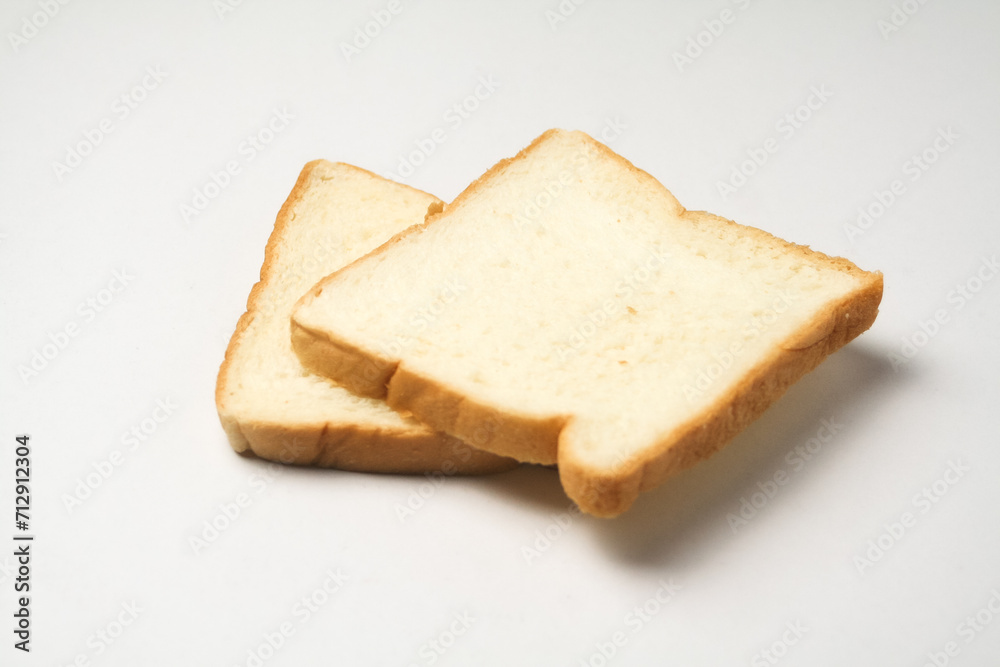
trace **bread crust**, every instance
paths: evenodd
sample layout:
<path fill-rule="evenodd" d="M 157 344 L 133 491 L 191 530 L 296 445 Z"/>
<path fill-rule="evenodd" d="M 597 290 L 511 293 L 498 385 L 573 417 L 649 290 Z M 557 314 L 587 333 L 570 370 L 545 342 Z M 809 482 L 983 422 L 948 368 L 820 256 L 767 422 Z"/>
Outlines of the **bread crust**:
<path fill-rule="evenodd" d="M 259 280 L 249 294 L 246 310 L 239 319 L 218 374 L 215 397 L 219 417 L 230 444 L 236 452 L 282 463 L 317 466 L 364 472 L 409 473 L 442 472 L 446 474 L 484 474 L 512 469 L 518 465 L 517 461 L 472 448 L 454 437 L 417 423 L 402 430 L 355 423 L 322 421 L 290 424 L 253 420 L 241 420 L 231 415 L 226 407 L 226 395 L 230 387 L 233 359 L 255 315 L 263 305 L 263 295 L 272 281 L 276 279 L 274 261 L 280 251 L 282 237 L 296 207 L 303 198 L 315 171 L 334 166 L 325 160 L 314 160 L 304 166 L 291 192 L 278 213 L 274 228 L 267 243 Z M 431 204 L 429 211 L 440 211 L 440 201 Z M 344 166 L 380 178 L 371 172 L 349 165 Z"/>
<path fill-rule="evenodd" d="M 428 428 L 403 430 L 367 428 L 345 423 L 301 424 L 292 426 L 273 423 L 248 421 L 243 423 L 231 422 L 230 427 L 237 430 L 242 441 L 248 444 L 241 454 L 286 464 L 321 467 L 358 472 L 405 474 L 435 473 L 468 475 L 487 474 L 513 469 L 520 464 L 515 460 L 496 456 L 472 447 L 458 439 Z"/>
<path fill-rule="evenodd" d="M 411 413 L 416 419 L 451 434 L 483 450 L 516 458 L 522 461 L 547 464 L 558 463 L 561 481 L 567 494 L 584 512 L 601 517 L 615 516 L 626 510 L 642 491 L 650 489 L 671 475 L 713 454 L 762 413 L 793 384 L 828 356 L 871 326 L 877 314 L 883 287 L 882 273 L 863 271 L 847 259 L 831 256 L 780 239 L 762 230 L 739 224 L 744 232 L 781 243 L 794 253 L 861 278 L 864 284 L 795 332 L 763 359 L 727 394 L 611 471 L 590 467 L 575 454 L 571 437 L 573 416 L 558 415 L 542 418 L 499 409 L 479 402 L 455 388 L 411 370 L 399 359 L 387 359 L 323 332 L 311 331 L 297 321 L 293 311 L 293 327 L 300 342 L 296 349 L 306 366 L 354 386 L 362 386 L 364 395 L 385 398 L 392 408 Z M 652 176 L 588 136 L 581 133 L 591 145 L 643 179 L 649 179 L 673 201 L 684 218 L 696 225 L 704 222 L 738 224 L 704 212 L 684 210 L 669 191 Z M 510 163 L 519 160 L 558 130 L 548 130 L 512 158 L 501 160 L 461 193 L 443 214 L 460 206 Z M 425 223 L 405 230 L 369 254 L 373 256 L 388 252 L 405 237 L 434 222 L 438 216 L 429 216 Z M 373 363 L 385 371 L 369 382 L 349 377 L 352 369 L 362 368 Z M 299 301 L 296 309 L 322 292 L 326 285 L 337 279 L 338 272 L 327 277 Z"/>
<path fill-rule="evenodd" d="M 411 414 L 420 421 L 475 445 L 479 450 L 513 457 L 520 461 L 550 465 L 557 463 L 558 435 L 567 418 L 558 416 L 541 420 L 518 414 L 502 412 L 464 396 L 456 389 L 400 368 L 399 359 L 388 359 L 382 355 L 303 324 L 295 315 L 297 310 L 320 295 L 327 286 L 364 259 L 384 254 L 408 236 L 419 233 L 439 217 L 460 206 L 483 187 L 506 166 L 523 158 L 549 137 L 562 130 L 550 128 L 513 157 L 501 159 L 441 210 L 430 210 L 424 222 L 403 230 L 369 253 L 324 278 L 298 300 L 294 308 L 291 323 L 293 348 L 304 366 L 312 372 L 331 378 L 359 395 L 384 400 L 394 409 Z M 619 159 L 625 160 L 585 134 L 579 133 L 596 146 Z M 496 424 L 491 428 L 483 428 L 484 423 Z"/>
<path fill-rule="evenodd" d="M 557 463 L 557 445 L 568 418 L 562 415 L 534 416 L 511 410 L 502 411 L 471 399 L 445 384 L 412 372 L 404 363 L 400 363 L 387 386 L 386 402 L 394 409 L 412 414 L 425 423 L 441 424 L 440 430 L 451 433 L 465 433 L 464 441 L 480 449 L 494 453 L 517 452 L 516 457 L 519 461 L 548 465 Z"/>
<path fill-rule="evenodd" d="M 714 454 L 757 418 L 795 383 L 831 354 L 868 329 L 876 318 L 883 291 L 883 276 L 877 272 L 867 274 L 870 278 L 863 287 L 840 300 L 790 336 L 745 374 L 732 389 L 708 407 L 611 472 L 593 468 L 576 457 L 571 443 L 560 440 L 559 469 L 561 482 L 566 493 L 584 511 L 597 517 L 614 517 L 628 509 L 642 491 L 650 490 L 671 476 Z M 817 339 L 816 332 L 824 332 Z"/>

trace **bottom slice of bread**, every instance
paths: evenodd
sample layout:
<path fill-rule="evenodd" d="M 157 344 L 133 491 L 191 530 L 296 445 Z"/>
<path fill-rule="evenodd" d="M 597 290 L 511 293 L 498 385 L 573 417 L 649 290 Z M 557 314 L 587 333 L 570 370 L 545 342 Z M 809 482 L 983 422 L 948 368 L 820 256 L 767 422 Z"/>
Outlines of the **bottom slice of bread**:
<path fill-rule="evenodd" d="M 443 202 L 428 194 L 388 180 L 353 166 L 319 160 L 307 164 L 279 214 L 267 245 L 259 282 L 254 287 L 228 347 L 217 379 L 216 400 L 220 420 L 234 450 L 285 463 L 312 465 L 367 472 L 410 473 L 440 471 L 446 474 L 492 472 L 513 468 L 517 461 L 470 447 L 457 438 L 428 428 L 391 410 L 383 401 L 358 397 L 327 379 L 303 369 L 291 347 L 289 326 L 291 309 L 296 300 L 321 278 L 355 260 L 409 226 L 423 221 L 428 211 L 440 210 Z"/>
<path fill-rule="evenodd" d="M 293 342 L 303 363 L 367 396 L 384 397 L 390 405 L 482 449 L 526 461 L 557 465 L 565 491 L 586 513 L 610 517 L 625 511 L 642 491 L 713 453 L 759 415 L 795 381 L 874 322 L 882 293 L 882 275 L 707 213 L 686 211 L 662 184 L 583 133 L 554 130 L 544 134 L 514 158 L 498 163 L 442 212 L 323 281 L 301 299 L 293 314 Z"/>

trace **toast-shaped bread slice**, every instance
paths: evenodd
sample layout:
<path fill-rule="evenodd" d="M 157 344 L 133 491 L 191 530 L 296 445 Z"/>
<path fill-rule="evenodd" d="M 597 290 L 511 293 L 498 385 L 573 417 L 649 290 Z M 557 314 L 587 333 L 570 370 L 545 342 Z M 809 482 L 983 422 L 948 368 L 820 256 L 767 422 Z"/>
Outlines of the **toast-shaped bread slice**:
<path fill-rule="evenodd" d="M 846 259 L 831 257 L 707 213 L 685 210 L 659 182 L 584 133 L 549 130 L 514 158 L 499 162 L 440 213 L 321 282 L 302 298 L 293 313 L 292 342 L 305 365 L 367 396 L 385 398 L 390 406 L 485 450 L 530 462 L 557 464 L 564 489 L 584 512 L 612 517 L 626 510 L 642 491 L 717 451 L 810 369 L 873 324 L 882 292 L 882 274 L 862 271 Z"/>
<path fill-rule="evenodd" d="M 259 282 L 254 286 L 230 342 L 217 379 L 216 400 L 220 420 L 234 450 L 275 461 L 370 472 L 413 473 L 439 471 L 446 473 L 482 473 L 508 469 L 517 465 L 512 460 L 470 447 L 457 439 L 400 416 L 380 400 L 360 398 L 326 378 L 305 371 L 291 348 L 289 319 L 293 304 L 319 279 L 373 249 L 410 225 L 422 222 L 429 210 L 440 210 L 442 202 L 435 197 L 352 166 L 318 160 L 307 164 L 279 214 L 266 248 Z"/>

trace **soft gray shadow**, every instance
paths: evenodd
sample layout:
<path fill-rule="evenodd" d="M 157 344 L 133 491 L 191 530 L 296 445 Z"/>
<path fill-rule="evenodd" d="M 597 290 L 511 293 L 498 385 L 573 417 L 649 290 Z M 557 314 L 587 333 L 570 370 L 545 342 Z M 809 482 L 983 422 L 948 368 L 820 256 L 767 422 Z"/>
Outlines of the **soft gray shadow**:
<path fill-rule="evenodd" d="M 885 352 L 859 342 L 836 352 L 792 387 L 759 418 L 716 455 L 666 481 L 659 487 L 642 495 L 631 509 L 615 519 L 599 519 L 587 516 L 577 519 L 579 526 L 593 532 L 596 543 L 614 559 L 642 567 L 676 566 L 701 559 L 703 552 L 722 537 L 732 542 L 725 516 L 746 495 L 756 490 L 754 484 L 786 466 L 783 458 L 790 449 L 816 435 L 821 419 L 835 417 L 842 421 L 850 414 L 850 426 L 865 422 L 879 407 L 878 397 L 892 387 L 910 383 L 917 371 L 911 363 L 894 372 Z M 556 471 L 535 466 L 524 466 L 517 470 L 481 480 L 483 489 L 509 496 L 512 501 L 537 508 L 540 515 L 565 510 L 569 502 L 560 487 Z M 833 439 L 826 447 L 852 447 L 851 439 L 842 435 Z M 808 482 L 805 475 L 791 478 L 790 485 Z M 819 457 L 809 466 L 823 466 L 823 457 Z"/>
<path fill-rule="evenodd" d="M 506 501 L 529 508 L 544 516 L 565 511 L 573 504 L 563 492 L 559 479 L 558 472 L 554 467 L 527 464 L 523 464 L 514 470 L 475 479 L 475 486 L 483 489 L 485 493 L 494 494 L 507 497 Z"/>
<path fill-rule="evenodd" d="M 741 497 L 754 492 L 756 482 L 771 476 L 775 470 L 785 467 L 784 456 L 792 447 L 802 444 L 815 435 L 821 419 L 833 416 L 843 421 L 849 414 L 849 425 L 863 423 L 880 408 L 880 397 L 890 390 L 910 384 L 919 372 L 918 364 L 910 363 L 895 371 L 888 360 L 887 352 L 858 341 L 834 354 L 788 390 L 784 396 L 715 456 L 666 481 L 659 487 L 641 495 L 632 508 L 613 520 L 579 515 L 574 521 L 575 529 L 591 531 L 596 545 L 605 551 L 610 559 L 642 568 L 677 567 L 703 559 L 705 553 L 735 542 L 724 518 L 737 505 Z M 572 506 L 562 489 L 555 468 L 524 464 L 515 470 L 491 475 L 456 478 L 452 480 L 547 518 Z M 319 468 L 288 466 L 285 470 L 292 476 L 327 476 L 346 473 Z M 839 436 L 825 447 L 853 447 L 850 437 Z M 807 475 L 792 477 L 790 485 L 809 483 Z M 827 457 L 819 456 L 809 467 L 821 466 Z M 257 465 L 271 465 L 267 461 L 256 459 Z"/>

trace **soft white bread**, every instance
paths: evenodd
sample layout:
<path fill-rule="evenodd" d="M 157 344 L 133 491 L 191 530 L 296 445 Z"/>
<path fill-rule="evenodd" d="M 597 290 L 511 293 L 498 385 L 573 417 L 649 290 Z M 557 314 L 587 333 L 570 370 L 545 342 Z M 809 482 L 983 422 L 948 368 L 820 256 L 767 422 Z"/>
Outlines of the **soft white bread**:
<path fill-rule="evenodd" d="M 305 365 L 334 378 L 365 396 L 385 397 L 389 405 L 483 449 L 529 462 L 558 463 L 563 488 L 582 510 L 598 516 L 615 516 L 629 507 L 640 493 L 719 449 L 805 373 L 873 323 L 882 294 L 882 274 L 864 272 L 845 259 L 833 258 L 704 212 L 686 211 L 660 183 L 585 134 L 551 129 L 514 158 L 498 163 L 443 211 L 315 286 L 293 311 L 292 342 Z"/>
<path fill-rule="evenodd" d="M 517 462 L 470 447 L 455 438 L 400 416 L 379 400 L 361 398 L 302 367 L 291 348 L 288 319 L 293 305 L 317 280 L 361 256 L 412 224 L 422 222 L 429 210 L 440 210 L 442 202 L 430 195 L 351 166 L 318 160 L 307 164 L 281 210 L 266 248 L 260 279 L 249 295 L 246 312 L 239 320 L 217 377 L 216 400 L 219 417 L 234 450 L 285 463 L 308 464 L 358 471 L 407 473 L 437 471 L 448 473 L 482 473 L 512 468 Z"/>

